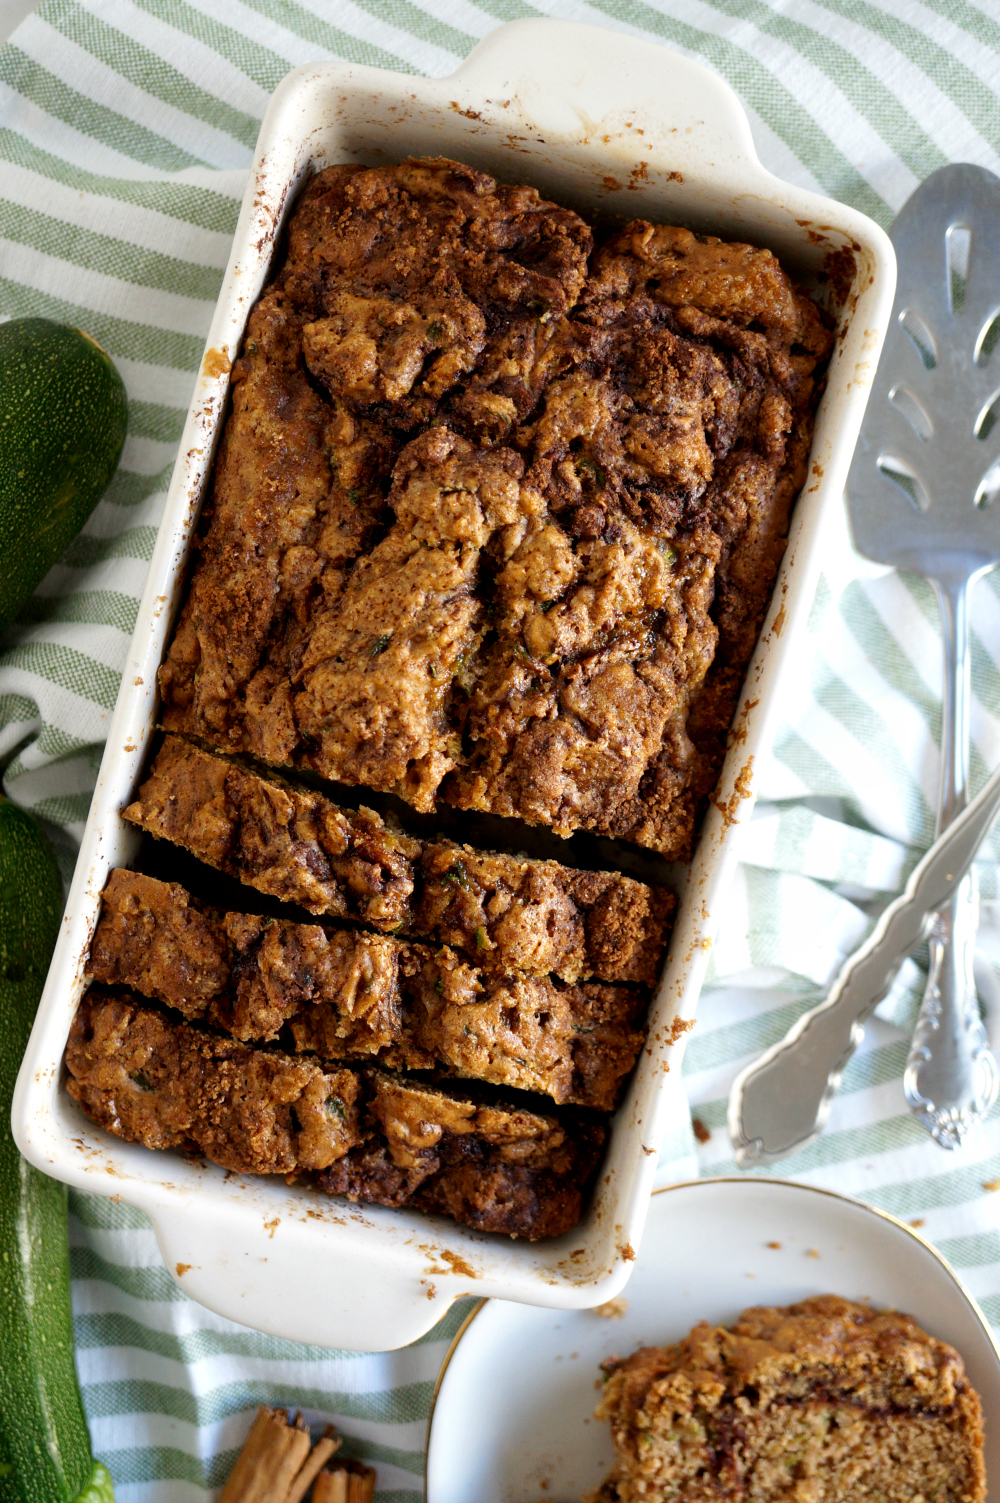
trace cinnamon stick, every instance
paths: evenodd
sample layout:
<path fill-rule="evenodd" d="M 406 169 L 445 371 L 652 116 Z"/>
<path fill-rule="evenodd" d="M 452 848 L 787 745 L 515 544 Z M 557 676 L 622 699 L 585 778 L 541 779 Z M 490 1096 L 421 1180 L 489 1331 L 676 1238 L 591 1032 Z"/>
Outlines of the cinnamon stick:
<path fill-rule="evenodd" d="M 345 1503 L 372 1503 L 376 1473 L 356 1462 L 337 1463 L 333 1475 L 356 1479 L 363 1485 L 361 1492 L 349 1481 L 346 1491 L 330 1495 L 319 1490 L 321 1479 L 332 1474 L 322 1471 L 342 1443 L 331 1425 L 314 1447 L 300 1412 L 290 1424 L 285 1411 L 261 1405 L 219 1499 L 219 1503 L 300 1503 L 312 1485 L 314 1503 L 326 1498 L 343 1499 Z"/>
<path fill-rule="evenodd" d="M 283 1503 L 294 1480 L 311 1451 L 311 1438 L 299 1415 L 291 1426 L 284 1411 L 261 1405 L 250 1431 L 219 1499 L 219 1503 Z"/>
<path fill-rule="evenodd" d="M 341 1439 L 335 1435 L 331 1426 L 327 1431 L 317 1443 L 290 1489 L 284 1503 L 299 1503 L 325 1464 L 341 1446 Z"/>
<path fill-rule="evenodd" d="M 377 1473 L 359 1462 L 347 1460 L 335 1463 L 334 1467 L 320 1472 L 313 1489 L 312 1503 L 372 1503 Z"/>

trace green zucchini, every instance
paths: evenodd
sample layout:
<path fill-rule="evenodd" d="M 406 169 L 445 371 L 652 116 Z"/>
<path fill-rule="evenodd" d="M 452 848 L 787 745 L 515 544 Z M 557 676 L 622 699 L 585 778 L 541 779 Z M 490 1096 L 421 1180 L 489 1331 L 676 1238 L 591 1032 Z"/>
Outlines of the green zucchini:
<path fill-rule="evenodd" d="M 66 1187 L 39 1172 L 19 1155 L 10 1127 L 13 1091 L 60 924 L 63 902 L 61 879 L 50 844 L 35 818 L 0 796 L 0 1498 L 5 1503 L 113 1503 L 113 1489 L 108 1471 L 93 1459 L 75 1370 L 68 1255 Z"/>
<path fill-rule="evenodd" d="M 81 528 L 109 484 L 120 457 L 127 427 L 127 402 L 121 378 L 112 360 L 89 335 L 42 318 L 21 318 L 0 325 L 0 628 L 6 626 Z"/>

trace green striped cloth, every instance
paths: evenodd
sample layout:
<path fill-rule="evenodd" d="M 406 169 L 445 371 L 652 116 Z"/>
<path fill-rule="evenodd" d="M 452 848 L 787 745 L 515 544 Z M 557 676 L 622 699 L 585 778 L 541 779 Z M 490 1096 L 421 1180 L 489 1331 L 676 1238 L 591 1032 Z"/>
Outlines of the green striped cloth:
<path fill-rule="evenodd" d="M 443 75 L 502 21 L 544 14 L 612 27 L 695 56 L 727 78 L 745 100 L 762 160 L 780 176 L 848 201 L 886 225 L 920 179 L 948 160 L 967 159 L 1000 171 L 1000 8 L 989 0 L 592 0 L 91 0 L 45 0 L 0 53 L 0 315 L 42 314 L 86 326 L 116 358 L 130 393 L 130 430 L 120 471 L 90 522 L 23 612 L 0 653 L 0 745 L 8 794 L 41 814 L 58 834 L 67 866 L 84 821 L 189 394 L 229 249 L 255 137 L 270 92 L 291 66 L 336 57 L 414 73 Z M 660 1161 L 663 1179 L 734 1170 L 723 1120 L 732 1075 L 817 998 L 932 835 L 940 709 L 937 624 L 931 593 L 921 583 L 861 565 L 835 525 L 798 679 L 770 759 L 685 1066 L 694 1123 L 679 1120 Z M 420 1499 L 425 1422 L 435 1376 L 460 1309 L 417 1345 L 392 1355 L 346 1355 L 274 1341 L 215 1317 L 188 1300 L 166 1274 L 147 1221 L 122 1203 L 74 1195 L 72 1231 L 75 1314 L 81 1379 L 96 1450 L 113 1470 L 120 1503 L 203 1503 L 225 1476 L 259 1399 L 299 1406 L 316 1425 L 332 1419 L 347 1437 L 347 1451 L 378 1465 L 380 1503 Z M 903 1108 L 900 1076 L 923 973 L 910 961 L 849 1069 L 828 1130 L 814 1147 L 781 1166 L 783 1173 L 856 1194 L 919 1224 L 944 1249 L 1000 1326 L 1000 1128 L 999 1115 L 953 1157 L 933 1147 Z M 988 580 L 973 599 L 975 779 L 1000 760 L 1000 591 Z M 984 901 L 981 989 L 988 1001 L 1000 994 L 991 960 L 1000 957 L 1000 895 L 994 844 L 980 864 Z"/>

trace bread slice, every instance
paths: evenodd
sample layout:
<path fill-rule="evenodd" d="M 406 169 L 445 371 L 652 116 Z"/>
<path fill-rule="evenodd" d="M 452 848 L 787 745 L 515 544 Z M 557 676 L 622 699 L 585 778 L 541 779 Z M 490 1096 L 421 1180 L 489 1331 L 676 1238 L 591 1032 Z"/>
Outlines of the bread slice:
<path fill-rule="evenodd" d="M 357 920 L 378 929 L 447 945 L 473 958 L 480 968 L 540 976 L 552 974 L 568 982 L 595 979 L 653 985 L 657 981 L 676 900 L 668 888 L 644 883 L 615 872 L 580 870 L 555 861 L 480 851 L 445 840 L 423 842 L 389 828 L 375 811 L 346 809 L 314 790 L 168 735 L 125 818 L 159 839 L 166 839 L 254 889 L 318 915 Z"/>
<path fill-rule="evenodd" d="M 394 1069 L 425 1070 L 440 1066 L 457 1075 L 549 1095 L 556 1101 L 612 1111 L 644 1040 L 639 1020 L 646 1000 L 637 989 L 589 983 L 568 986 L 543 978 L 482 972 L 446 947 L 436 950 L 378 934 L 213 910 L 192 897 L 182 886 L 118 868 L 110 874 L 87 968 L 94 981 L 125 987 L 168 1004 L 190 1020 L 204 1020 L 246 1043 L 274 1041 L 287 1028 L 296 1049 L 330 1059 L 366 1059 Z"/>
<path fill-rule="evenodd" d="M 764 1503 L 981 1503 L 986 1497 L 981 1404 L 965 1375 L 961 1357 L 951 1346 L 926 1334 L 911 1317 L 826 1295 L 783 1308 L 752 1307 L 729 1328 L 699 1324 L 676 1346 L 643 1348 L 625 1360 L 608 1363 L 606 1384 L 597 1415 L 610 1423 L 616 1451 L 616 1468 L 588 1503 L 704 1503 L 719 1499 Z"/>
<path fill-rule="evenodd" d="M 243 1044 L 172 1017 L 136 995 L 95 986 L 84 996 L 74 1018 L 66 1051 L 67 1090 L 91 1119 L 115 1136 L 154 1149 L 175 1148 L 198 1153 L 236 1173 L 313 1175 L 325 1192 L 390 1206 L 412 1205 L 485 1230 L 534 1239 L 561 1234 L 576 1225 L 607 1134 L 604 1124 L 584 1114 L 545 1115 L 506 1099 L 477 1097 L 447 1086 L 404 1079 L 375 1070 L 325 1069 L 317 1060 Z"/>

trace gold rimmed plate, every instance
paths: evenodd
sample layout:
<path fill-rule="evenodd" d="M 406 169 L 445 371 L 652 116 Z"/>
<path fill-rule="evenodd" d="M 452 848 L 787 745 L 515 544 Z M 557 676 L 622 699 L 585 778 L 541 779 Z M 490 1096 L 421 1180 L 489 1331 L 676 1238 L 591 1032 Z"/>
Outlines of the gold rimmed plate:
<path fill-rule="evenodd" d="M 442 1370 L 431 1415 L 425 1491 L 427 1503 L 573 1503 L 601 1482 L 613 1459 L 607 1428 L 592 1418 L 603 1359 L 628 1354 L 643 1344 L 668 1344 L 685 1334 L 698 1319 L 726 1324 L 750 1304 L 786 1304 L 827 1292 L 911 1313 L 929 1333 L 957 1347 L 984 1402 L 988 1479 L 1000 1481 L 1000 1352 L 979 1307 L 943 1258 L 911 1228 L 887 1214 L 838 1194 L 786 1181 L 748 1177 L 699 1180 L 654 1194 L 638 1262 L 624 1293 L 628 1309 L 616 1320 L 585 1311 L 560 1311 L 491 1300 L 480 1305 L 457 1336 Z"/>

